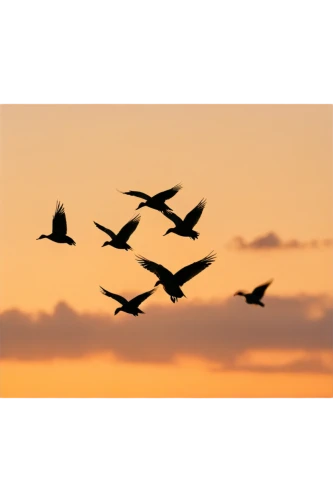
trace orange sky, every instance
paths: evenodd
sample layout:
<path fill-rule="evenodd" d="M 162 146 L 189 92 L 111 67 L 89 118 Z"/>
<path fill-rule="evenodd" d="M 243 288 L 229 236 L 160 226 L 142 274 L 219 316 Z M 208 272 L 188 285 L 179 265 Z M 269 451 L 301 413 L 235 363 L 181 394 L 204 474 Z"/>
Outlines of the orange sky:
<path fill-rule="evenodd" d="M 324 105 L 217 105 L 86 105 L 20 105 L 3 107 L 3 206 L 4 222 L 3 313 L 15 307 L 23 316 L 45 310 L 52 322 L 28 342 L 30 353 L 25 361 L 24 337 L 34 331 L 17 326 L 21 320 L 11 317 L 8 324 L 12 332 L 5 343 L 14 344 L 4 356 L 4 397 L 10 397 L 134 397 L 329 397 L 332 393 L 332 352 L 329 337 L 332 297 L 332 270 L 331 247 L 312 249 L 302 247 L 311 241 L 332 240 L 331 111 Z M 157 280 L 136 263 L 133 253 L 100 246 L 107 239 L 93 224 L 94 220 L 116 231 L 134 215 L 139 200 L 120 194 L 117 190 L 138 189 L 152 194 L 180 182 L 185 186 L 169 203 L 176 212 L 184 216 L 203 196 L 209 200 L 197 227 L 201 235 L 195 242 L 172 235 L 162 236 L 170 224 L 161 214 L 148 209 L 141 210 L 142 221 L 130 240 L 134 251 L 175 270 L 216 250 L 218 257 L 216 263 L 182 287 L 187 297 L 174 306 L 162 288 L 145 303 L 146 318 L 112 316 L 117 304 L 99 293 L 99 285 L 129 297 L 150 289 Z M 40 234 L 49 232 L 57 198 L 65 204 L 69 233 L 77 242 L 77 247 L 59 246 L 47 240 L 35 241 Z M 236 289 L 249 289 L 271 278 L 275 279 L 268 291 L 265 311 L 246 307 L 241 298 L 231 298 Z M 276 233 L 283 243 L 272 249 L 238 250 L 229 245 L 235 236 L 250 242 L 270 232 Z M 166 344 L 161 324 L 163 314 L 174 321 L 169 327 L 178 334 Z M 100 338 L 95 332 L 101 315 L 106 315 L 113 333 Z M 91 331 L 85 331 L 85 347 L 81 348 L 83 331 L 78 318 L 87 312 L 92 316 Z M 192 316 L 198 303 L 203 308 L 197 319 L 197 332 L 193 338 Z M 60 347 L 51 365 L 45 364 L 52 354 L 53 341 Z M 53 311 L 58 301 L 65 302 L 70 309 L 59 309 L 59 314 Z M 294 239 L 300 248 L 287 249 L 282 246 Z M 215 345 L 221 365 L 215 370 L 217 359 L 209 345 Z M 40 341 L 43 355 L 36 354 Z M 123 349 L 124 342 L 136 348 Z M 76 326 L 70 326 L 73 313 Z M 154 312 L 157 306 L 162 307 L 161 313 Z M 68 347 L 73 337 L 74 348 Z"/>

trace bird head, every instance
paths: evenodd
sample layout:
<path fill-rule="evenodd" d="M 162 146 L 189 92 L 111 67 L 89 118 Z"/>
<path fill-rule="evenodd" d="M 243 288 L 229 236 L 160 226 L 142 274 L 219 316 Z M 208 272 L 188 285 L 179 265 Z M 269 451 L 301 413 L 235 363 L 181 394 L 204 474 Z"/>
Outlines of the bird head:
<path fill-rule="evenodd" d="M 102 247 L 109 245 L 110 243 L 111 242 L 107 241 L 103 243 Z"/>
<path fill-rule="evenodd" d="M 38 238 L 36 239 L 39 240 L 44 238 L 47 238 L 47 236 L 43 234 Z"/>
<path fill-rule="evenodd" d="M 244 296 L 244 292 L 240 291 L 236 292 L 234 295 L 234 296 L 241 295 L 239 296 Z"/>
<path fill-rule="evenodd" d="M 161 284 L 161 282 L 159 279 L 155 284 L 154 286 L 156 287 L 157 286 Z"/>
<path fill-rule="evenodd" d="M 147 205 L 146 204 L 145 202 L 141 202 L 136 209 L 137 210 Z"/>
<path fill-rule="evenodd" d="M 123 309 L 120 307 L 116 309 L 114 313 L 114 315 L 116 315 Z"/>
<path fill-rule="evenodd" d="M 164 236 L 172 232 L 174 232 L 174 229 L 176 228 L 169 228 L 163 236 Z"/>

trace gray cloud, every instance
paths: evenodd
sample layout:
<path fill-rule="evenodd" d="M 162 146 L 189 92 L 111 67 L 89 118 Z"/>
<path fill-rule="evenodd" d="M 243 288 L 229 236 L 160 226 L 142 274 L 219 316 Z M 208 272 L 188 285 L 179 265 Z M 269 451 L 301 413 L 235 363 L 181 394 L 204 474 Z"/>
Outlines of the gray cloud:
<path fill-rule="evenodd" d="M 42 313 L 35 317 L 18 310 L 7 310 L 0 315 L 1 348 L 0 354 L 2 359 L 37 360 L 50 360 L 58 358 L 78 358 L 86 356 L 111 353 L 121 360 L 130 362 L 173 363 L 181 355 L 198 357 L 216 364 L 218 369 L 262 371 L 315 372 L 331 372 L 333 367 L 324 365 L 318 353 L 323 350 L 332 351 L 332 306 L 324 298 L 300 296 L 289 298 L 267 296 L 265 309 L 248 306 L 237 296 L 222 302 L 208 303 L 186 303 L 186 299 L 175 305 L 146 307 L 147 314 L 137 318 L 125 315 L 116 317 L 104 314 L 78 313 L 64 303 L 59 303 L 52 314 Z M 241 355 L 251 350 L 263 350 L 267 349 L 305 351 L 302 359 L 281 367 L 263 367 L 238 361 Z M 308 311 L 314 308 L 321 310 L 321 315 L 315 319 L 309 319 Z"/>
<path fill-rule="evenodd" d="M 284 241 L 274 232 L 268 232 L 266 235 L 259 236 L 248 242 L 244 240 L 241 236 L 237 236 L 232 239 L 228 246 L 238 250 L 250 250 L 273 249 L 318 249 L 329 248 L 333 246 L 333 240 L 328 238 L 320 240 L 300 241 L 295 239 Z"/>

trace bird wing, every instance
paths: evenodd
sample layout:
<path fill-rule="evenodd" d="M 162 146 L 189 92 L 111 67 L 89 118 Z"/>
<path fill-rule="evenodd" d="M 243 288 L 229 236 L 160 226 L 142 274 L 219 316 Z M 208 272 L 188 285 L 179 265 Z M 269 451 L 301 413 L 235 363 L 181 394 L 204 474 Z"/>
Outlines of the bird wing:
<path fill-rule="evenodd" d="M 55 234 L 61 234 L 66 235 L 67 233 L 67 225 L 65 212 L 63 204 L 62 203 L 61 205 L 59 201 L 57 201 L 55 214 L 54 214 L 53 218 L 52 227 L 52 232 Z"/>
<path fill-rule="evenodd" d="M 211 265 L 215 261 L 216 255 L 212 252 L 204 258 L 185 267 L 179 270 L 174 276 L 179 286 L 182 286 L 183 284 L 191 279 L 201 272 L 207 267 Z"/>
<path fill-rule="evenodd" d="M 142 192 L 136 191 L 130 191 L 132 190 L 125 192 L 119 191 L 120 193 L 132 196 L 138 197 L 143 199 L 148 200 L 151 198 L 150 196 Z"/>
<path fill-rule="evenodd" d="M 103 226 L 94 221 L 95 226 L 102 231 L 109 235 L 112 239 L 116 236 L 114 232 L 111 230 L 107 228 L 106 228 Z"/>
<path fill-rule="evenodd" d="M 132 219 L 122 227 L 122 228 L 117 235 L 117 238 L 121 239 L 125 242 L 126 242 L 137 227 L 140 221 L 140 215 L 138 214 Z"/>
<path fill-rule="evenodd" d="M 176 226 L 182 223 L 183 222 L 181 218 L 175 214 L 175 213 L 168 210 L 164 211 L 163 210 L 163 215 L 164 215 L 174 223 L 175 225 Z"/>
<path fill-rule="evenodd" d="M 102 293 L 107 296 L 111 298 L 112 298 L 117 301 L 123 305 L 127 304 L 128 302 L 125 298 L 121 296 L 110 292 L 106 290 L 102 287 L 100 285 L 101 293 Z"/>
<path fill-rule="evenodd" d="M 147 259 L 139 255 L 136 255 L 136 259 L 139 264 L 144 268 L 154 274 L 162 281 L 166 279 L 171 279 L 169 278 L 174 276 L 173 275 L 170 271 L 161 265 Z"/>
<path fill-rule="evenodd" d="M 143 293 L 130 300 L 129 303 L 132 306 L 137 307 L 157 290 L 155 288 L 151 290 Z"/>
<path fill-rule="evenodd" d="M 272 282 L 274 280 L 270 280 L 270 281 L 264 284 L 257 287 L 253 290 L 252 295 L 256 295 L 254 296 L 259 300 L 262 298 L 267 288 Z"/>
<path fill-rule="evenodd" d="M 159 193 L 152 197 L 154 198 L 154 199 L 162 202 L 173 197 L 182 187 L 181 183 L 179 183 L 172 188 L 170 189 Z"/>
<path fill-rule="evenodd" d="M 184 220 L 185 224 L 192 229 L 198 222 L 201 216 L 206 204 L 206 200 L 202 199 L 193 210 L 190 211 L 186 216 Z"/>

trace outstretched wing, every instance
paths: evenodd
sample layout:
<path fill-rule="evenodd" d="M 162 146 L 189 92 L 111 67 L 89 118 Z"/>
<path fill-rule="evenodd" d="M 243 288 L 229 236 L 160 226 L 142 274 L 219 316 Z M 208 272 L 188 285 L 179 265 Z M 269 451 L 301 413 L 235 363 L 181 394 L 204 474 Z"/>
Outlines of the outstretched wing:
<path fill-rule="evenodd" d="M 170 189 L 159 193 L 152 197 L 154 198 L 154 199 L 162 202 L 173 197 L 182 187 L 181 183 L 179 183 L 172 188 Z"/>
<path fill-rule="evenodd" d="M 182 223 L 183 222 L 181 218 L 175 214 L 175 213 L 168 210 L 167 211 L 163 211 L 163 215 L 164 215 L 174 223 L 175 225 L 176 226 Z"/>
<path fill-rule="evenodd" d="M 195 208 L 188 213 L 185 218 L 184 221 L 185 224 L 192 229 L 198 222 L 201 216 L 206 204 L 206 200 L 202 199 Z"/>
<path fill-rule="evenodd" d="M 125 192 L 119 191 L 120 193 L 132 196 L 138 197 L 143 199 L 148 200 L 151 198 L 150 196 L 142 192 L 137 191 L 133 191 L 129 190 L 131 191 Z"/>
<path fill-rule="evenodd" d="M 95 226 L 99 229 L 107 234 L 113 239 L 115 237 L 115 233 L 111 230 L 107 228 L 106 228 L 103 226 L 94 221 Z"/>
<path fill-rule="evenodd" d="M 142 267 L 156 275 L 161 281 L 164 281 L 165 279 L 169 279 L 173 277 L 173 274 L 167 269 L 161 265 L 147 259 L 141 256 L 137 255 L 136 254 L 136 259 L 137 261 Z"/>
<path fill-rule="evenodd" d="M 57 201 L 55 214 L 54 214 L 53 218 L 52 229 L 53 234 L 59 234 L 66 235 L 67 233 L 67 225 L 65 212 L 63 204 L 61 204 Z"/>
<path fill-rule="evenodd" d="M 123 305 L 127 304 L 128 302 L 125 298 L 121 296 L 110 292 L 106 290 L 102 287 L 100 285 L 101 293 L 102 293 L 107 296 L 111 298 L 112 298 L 117 301 Z"/>
<path fill-rule="evenodd" d="M 253 290 L 252 295 L 253 295 L 259 300 L 262 298 L 267 288 L 272 282 L 274 280 L 270 280 L 270 281 L 264 284 L 257 287 Z"/>
<path fill-rule="evenodd" d="M 157 290 L 155 288 L 151 290 L 143 293 L 137 296 L 129 301 L 129 304 L 135 307 L 137 307 Z"/>
<path fill-rule="evenodd" d="M 117 235 L 117 237 L 125 242 L 126 242 L 137 227 L 140 221 L 140 214 L 138 214 L 132 219 L 127 223 L 122 228 Z"/>
<path fill-rule="evenodd" d="M 179 286 L 181 286 L 186 282 L 190 280 L 209 266 L 215 261 L 216 255 L 212 252 L 204 258 L 185 267 L 179 270 L 174 276 Z"/>

